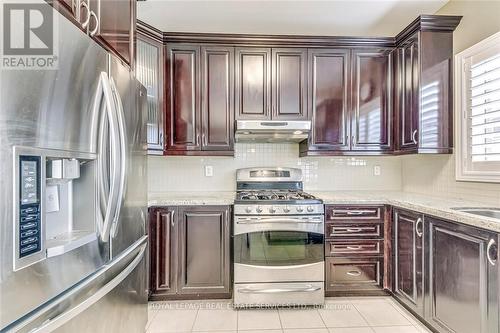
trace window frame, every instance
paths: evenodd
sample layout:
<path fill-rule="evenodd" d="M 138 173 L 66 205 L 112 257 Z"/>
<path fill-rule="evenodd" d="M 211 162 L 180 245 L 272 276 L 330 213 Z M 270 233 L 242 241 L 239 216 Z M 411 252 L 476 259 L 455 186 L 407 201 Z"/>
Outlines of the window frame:
<path fill-rule="evenodd" d="M 488 49 L 500 45 L 500 31 L 455 55 L 455 80 L 454 84 L 455 108 L 455 132 L 456 152 L 455 156 L 456 164 L 456 181 L 462 181 L 479 182 L 500 183 L 500 167 L 497 171 L 493 171 L 494 167 L 487 171 L 470 170 L 469 165 L 470 158 L 469 151 L 470 139 L 468 133 L 468 124 L 467 119 L 470 114 L 470 110 L 466 109 L 468 105 L 467 100 L 469 93 L 466 89 L 466 82 L 469 78 L 467 63 L 469 58 L 480 53 L 484 52 Z M 489 162 L 499 166 L 500 162 Z"/>

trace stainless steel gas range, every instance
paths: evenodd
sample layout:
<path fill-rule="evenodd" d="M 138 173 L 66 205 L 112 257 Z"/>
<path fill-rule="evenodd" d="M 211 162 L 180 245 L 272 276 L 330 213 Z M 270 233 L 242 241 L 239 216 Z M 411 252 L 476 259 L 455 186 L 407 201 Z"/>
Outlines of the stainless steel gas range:
<path fill-rule="evenodd" d="M 323 304 L 324 300 L 324 207 L 322 201 L 302 191 L 303 186 L 301 169 L 292 168 L 246 168 L 237 170 L 237 195 L 234 208 L 234 305 L 239 307 L 305 305 Z"/>

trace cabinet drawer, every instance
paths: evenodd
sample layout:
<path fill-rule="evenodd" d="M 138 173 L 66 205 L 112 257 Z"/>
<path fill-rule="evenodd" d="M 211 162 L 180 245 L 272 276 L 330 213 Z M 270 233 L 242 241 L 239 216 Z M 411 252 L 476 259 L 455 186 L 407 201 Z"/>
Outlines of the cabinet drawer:
<path fill-rule="evenodd" d="M 343 257 L 348 256 L 378 256 L 383 255 L 383 240 L 353 240 L 351 241 L 329 241 L 325 242 L 325 256 Z"/>
<path fill-rule="evenodd" d="M 344 292 L 350 290 L 378 290 L 382 288 L 382 276 L 383 258 L 355 259 L 348 259 L 326 258 L 326 291 L 340 291 Z"/>
<path fill-rule="evenodd" d="M 344 224 L 326 223 L 326 232 L 325 234 L 326 238 L 340 237 L 369 238 L 383 238 L 383 224 Z"/>
<path fill-rule="evenodd" d="M 326 211 L 326 221 L 338 221 L 342 223 L 350 221 L 363 221 L 374 222 L 378 221 L 382 222 L 384 217 L 383 214 L 383 210 L 384 206 L 370 205 L 372 206 L 326 206 L 325 213 Z"/>

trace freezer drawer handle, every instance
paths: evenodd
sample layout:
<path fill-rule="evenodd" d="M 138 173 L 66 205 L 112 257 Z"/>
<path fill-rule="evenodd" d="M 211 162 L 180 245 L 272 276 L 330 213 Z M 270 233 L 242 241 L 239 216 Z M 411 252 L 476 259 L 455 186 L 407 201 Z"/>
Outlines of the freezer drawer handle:
<path fill-rule="evenodd" d="M 147 245 L 142 243 L 140 251 L 127 267 L 100 289 L 82 302 L 63 313 L 53 318 L 46 321 L 40 326 L 30 331 L 30 333 L 40 333 L 51 332 L 65 324 L 97 302 L 117 286 L 130 275 L 130 274 L 138 265 L 143 258 Z M 142 239 L 135 243 L 144 242 L 144 240 Z M 147 236 L 142 237 L 146 238 Z"/>
<path fill-rule="evenodd" d="M 307 285 L 306 287 L 302 288 L 267 288 L 263 289 L 243 288 L 238 290 L 239 293 L 250 294 L 274 294 L 279 293 L 300 292 L 313 292 L 321 290 L 321 287 L 314 287 L 311 285 Z"/>

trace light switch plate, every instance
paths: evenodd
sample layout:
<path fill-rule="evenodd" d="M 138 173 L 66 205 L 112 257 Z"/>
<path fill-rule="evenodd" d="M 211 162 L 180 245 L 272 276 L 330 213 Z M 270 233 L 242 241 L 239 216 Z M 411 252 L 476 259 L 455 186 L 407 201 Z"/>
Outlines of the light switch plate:
<path fill-rule="evenodd" d="M 213 175 L 213 166 L 207 165 L 205 167 L 205 176 L 208 177 L 212 177 Z"/>
<path fill-rule="evenodd" d="M 380 165 L 375 165 L 373 169 L 374 176 L 380 176 L 381 174 L 381 169 Z"/>

